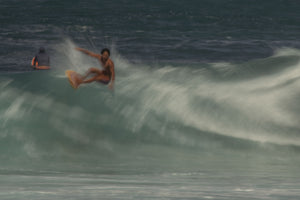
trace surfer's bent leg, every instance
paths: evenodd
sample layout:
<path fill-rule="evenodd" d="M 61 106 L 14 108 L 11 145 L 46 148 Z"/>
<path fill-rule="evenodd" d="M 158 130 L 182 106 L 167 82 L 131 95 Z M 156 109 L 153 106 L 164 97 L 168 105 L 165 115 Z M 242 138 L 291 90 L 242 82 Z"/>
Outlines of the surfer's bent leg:
<path fill-rule="evenodd" d="M 85 76 L 83 76 L 80 82 L 83 83 L 89 83 L 95 81 L 105 82 L 109 82 L 110 81 L 110 77 L 109 77 L 103 73 L 103 71 L 96 68 L 90 68 L 87 72 Z M 86 80 L 85 80 L 90 74 L 94 74 L 94 76 Z"/>
<path fill-rule="evenodd" d="M 90 74 L 95 73 L 98 75 L 102 75 L 102 73 L 99 69 L 95 68 L 90 68 L 82 78 L 83 80 L 87 78 Z"/>
<path fill-rule="evenodd" d="M 82 80 L 81 84 L 82 83 L 89 83 L 97 80 L 97 76 L 95 76 L 91 78 L 86 80 Z"/>
<path fill-rule="evenodd" d="M 104 81 L 105 83 L 110 81 L 109 77 L 105 76 L 102 72 L 100 75 L 96 75 L 86 80 L 82 80 L 81 83 L 89 83 L 95 81 L 99 81 L 103 83 Z"/>

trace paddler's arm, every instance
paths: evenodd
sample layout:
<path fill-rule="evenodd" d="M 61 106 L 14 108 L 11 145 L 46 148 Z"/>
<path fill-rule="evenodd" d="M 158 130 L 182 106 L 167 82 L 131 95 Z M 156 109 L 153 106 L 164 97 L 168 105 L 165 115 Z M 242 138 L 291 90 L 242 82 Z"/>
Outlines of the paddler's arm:
<path fill-rule="evenodd" d="M 109 85 L 108 84 L 109 89 L 113 89 L 114 87 L 115 75 L 114 64 L 111 60 L 110 68 L 111 74 L 111 79 Z"/>
<path fill-rule="evenodd" d="M 99 54 L 97 54 L 82 48 L 76 47 L 75 49 L 84 53 L 92 57 L 95 57 L 100 59 L 101 57 L 101 55 Z"/>
<path fill-rule="evenodd" d="M 31 66 L 34 70 L 36 66 L 36 56 L 34 57 L 33 58 L 31 62 Z"/>
<path fill-rule="evenodd" d="M 44 70 L 50 69 L 50 67 L 48 66 L 36 66 L 35 69 L 39 69 Z"/>

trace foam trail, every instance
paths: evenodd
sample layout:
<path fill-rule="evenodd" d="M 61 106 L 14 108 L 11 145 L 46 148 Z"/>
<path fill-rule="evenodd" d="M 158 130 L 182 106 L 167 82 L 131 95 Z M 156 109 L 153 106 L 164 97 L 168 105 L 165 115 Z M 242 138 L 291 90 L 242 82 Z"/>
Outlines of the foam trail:
<path fill-rule="evenodd" d="M 66 39 L 64 42 L 54 47 L 56 50 L 56 58 L 54 66 L 58 69 L 71 69 L 81 73 L 85 72 L 88 68 L 93 67 L 98 67 L 99 65 L 98 61 L 94 58 L 92 58 L 77 50 L 74 48 L 78 47 L 76 44 L 69 39 Z"/>
<path fill-rule="evenodd" d="M 121 89 L 120 93 L 125 96 L 133 96 L 138 98 L 135 106 L 119 108 L 121 113 L 132 119 L 133 126 L 133 130 L 137 131 L 144 125 L 149 124 L 151 112 L 163 117 L 168 121 L 175 121 L 183 125 L 192 127 L 202 131 L 249 140 L 288 145 L 300 145 L 300 141 L 297 132 L 299 125 L 298 114 L 288 107 L 297 106 L 293 100 L 294 96 L 300 93 L 298 91 L 300 81 L 299 62 L 291 66 L 282 66 L 286 68 L 277 73 L 272 74 L 255 78 L 236 81 L 216 81 L 206 78 L 206 73 L 201 70 L 193 74 L 187 69 L 168 67 L 153 70 L 145 68 L 141 70 L 137 67 L 133 67 L 135 72 L 129 79 Z M 183 84 L 180 83 L 182 79 L 185 80 Z M 286 137 L 287 133 L 290 137 Z"/>

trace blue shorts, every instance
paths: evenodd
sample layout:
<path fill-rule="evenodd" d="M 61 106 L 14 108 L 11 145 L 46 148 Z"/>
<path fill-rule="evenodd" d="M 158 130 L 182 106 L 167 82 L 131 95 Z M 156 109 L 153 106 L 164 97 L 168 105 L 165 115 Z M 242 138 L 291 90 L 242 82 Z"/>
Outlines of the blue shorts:
<path fill-rule="evenodd" d="M 110 80 L 100 80 L 97 82 L 99 82 L 106 85 L 109 84 Z"/>

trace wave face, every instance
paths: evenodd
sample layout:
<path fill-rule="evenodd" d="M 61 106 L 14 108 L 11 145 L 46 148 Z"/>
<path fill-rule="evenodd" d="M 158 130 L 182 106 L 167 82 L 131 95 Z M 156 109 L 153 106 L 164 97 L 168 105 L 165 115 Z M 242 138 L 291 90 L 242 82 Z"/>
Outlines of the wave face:
<path fill-rule="evenodd" d="M 122 160 L 126 163 L 139 160 L 148 161 L 155 158 L 160 162 L 171 159 L 194 161 L 216 156 L 225 158 L 266 155 L 278 158 L 298 158 L 300 153 L 299 93 L 300 73 L 300 51 L 296 49 L 282 49 L 270 57 L 243 63 L 218 63 L 177 66 L 168 65 L 162 66 L 155 66 L 132 64 L 114 52 L 113 60 L 115 61 L 117 77 L 115 90 L 112 92 L 102 85 L 95 83 L 83 85 L 77 90 L 73 90 L 64 75 L 65 66 L 72 66 L 75 71 L 83 72 L 94 64 L 92 60 L 71 49 L 73 44 L 70 42 L 63 45 L 70 50 L 63 52 L 68 59 L 55 63 L 62 68 L 49 71 L 37 71 L 29 73 L 2 74 L 0 78 L 0 124 L 1 128 L 0 143 L 0 158 L 7 161 L 2 166 L 19 163 L 24 166 L 42 164 L 64 166 L 68 163 L 77 162 L 93 166 L 102 162 L 113 162 Z M 61 45 L 58 51 L 63 51 Z"/>

